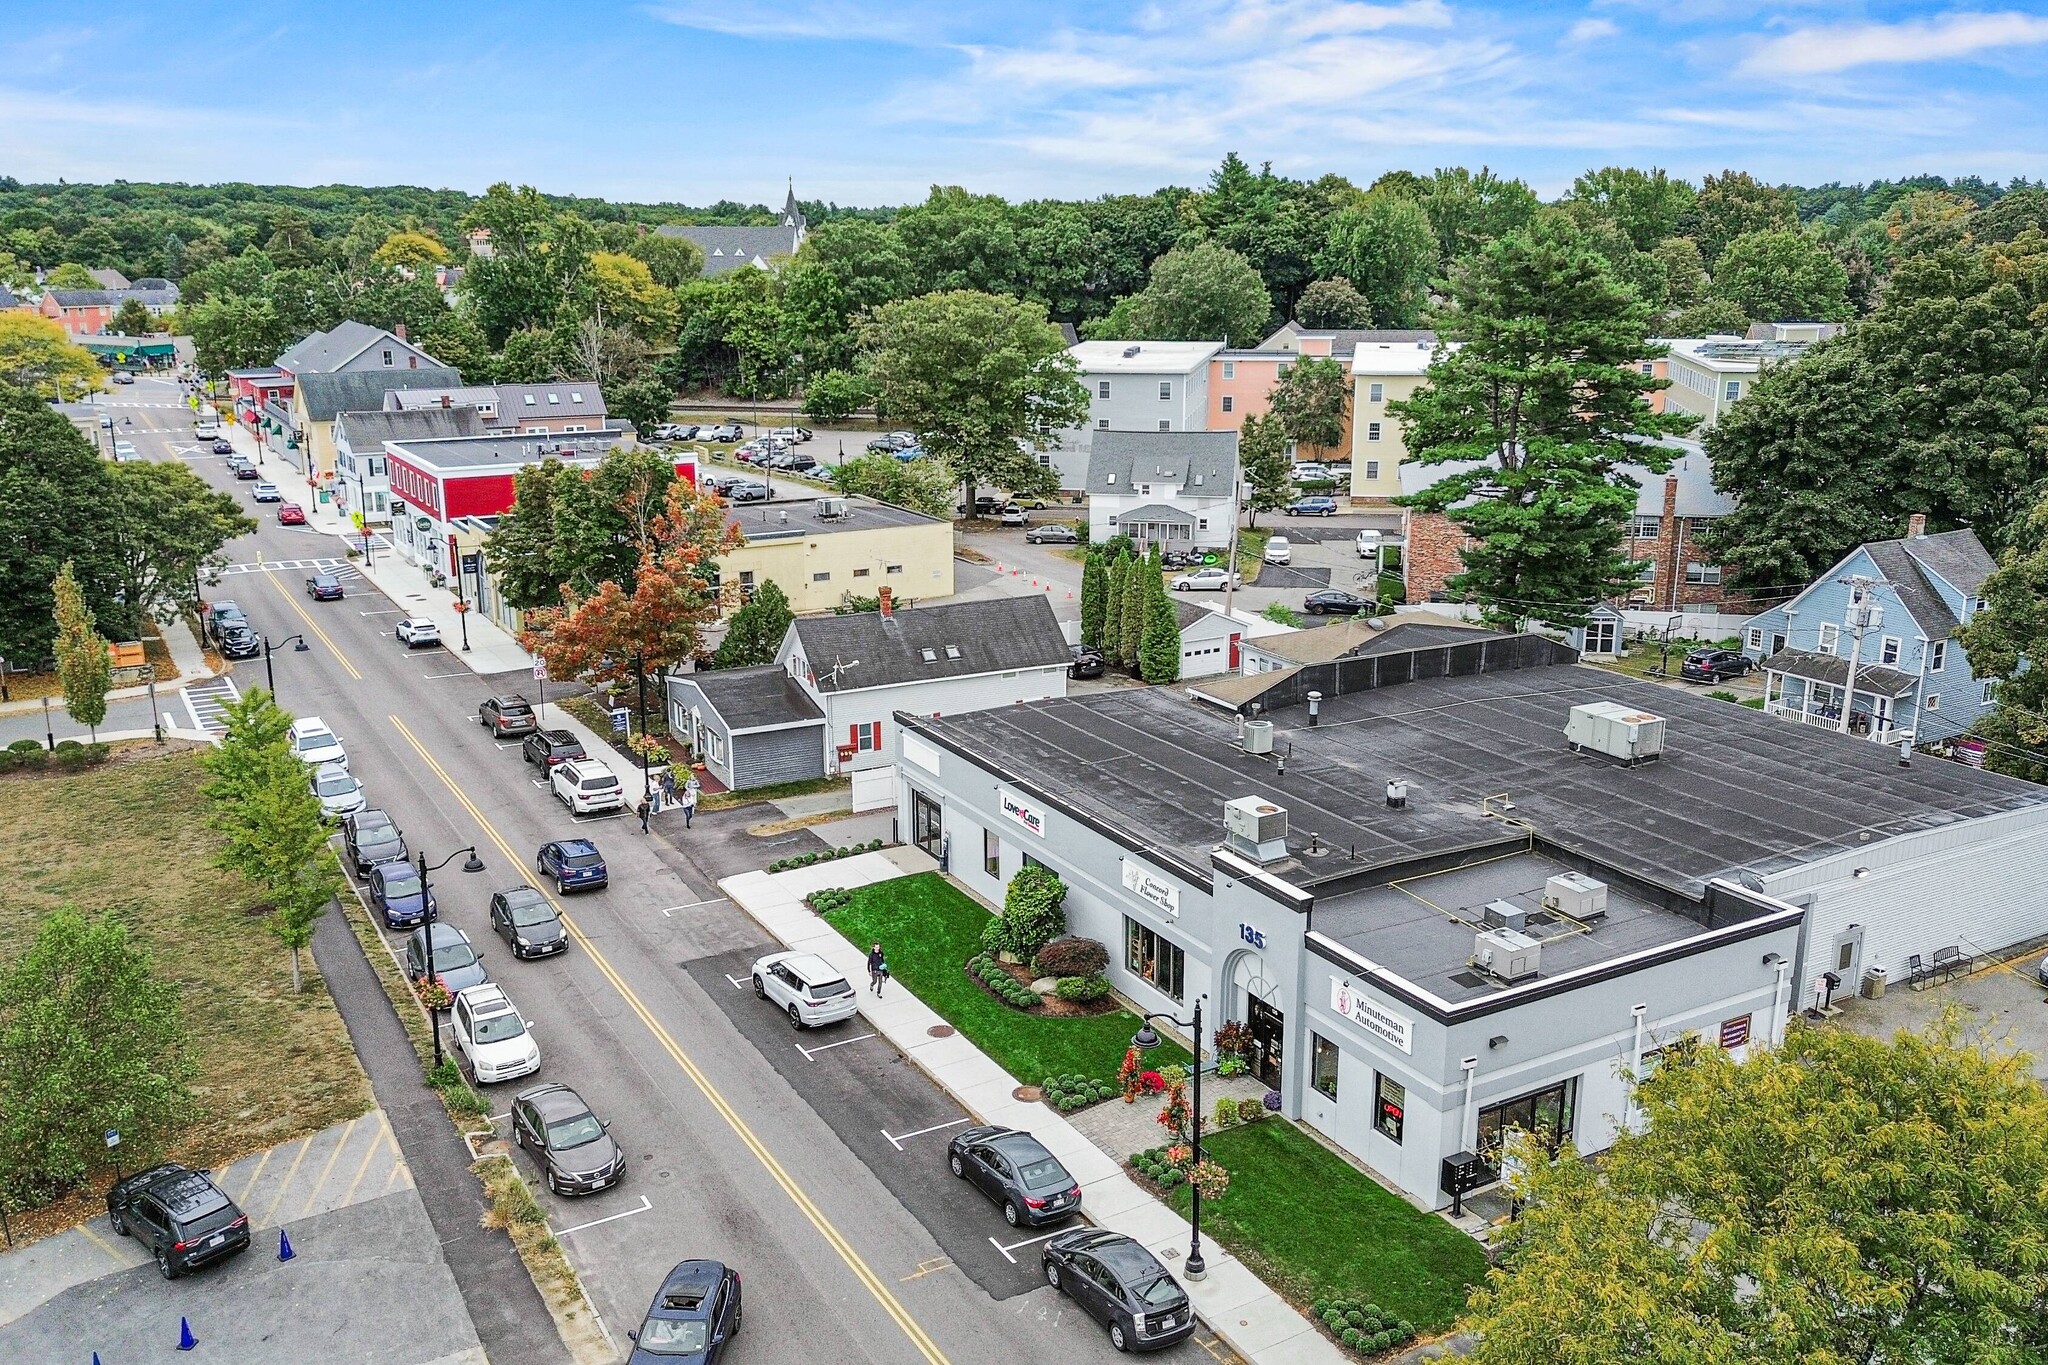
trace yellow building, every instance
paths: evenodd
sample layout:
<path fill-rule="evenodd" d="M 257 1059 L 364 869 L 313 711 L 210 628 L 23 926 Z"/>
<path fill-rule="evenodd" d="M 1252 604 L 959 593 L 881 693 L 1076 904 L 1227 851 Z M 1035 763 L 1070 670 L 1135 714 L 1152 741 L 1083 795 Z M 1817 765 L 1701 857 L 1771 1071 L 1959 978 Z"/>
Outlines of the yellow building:
<path fill-rule="evenodd" d="M 1399 466 L 1406 456 L 1402 421 L 1389 412 L 1389 405 L 1412 397 L 1425 381 L 1427 368 L 1436 354 L 1436 343 L 1432 340 L 1360 341 L 1353 348 L 1350 360 L 1353 386 L 1351 468 L 1351 499 L 1383 505 L 1400 494 Z"/>

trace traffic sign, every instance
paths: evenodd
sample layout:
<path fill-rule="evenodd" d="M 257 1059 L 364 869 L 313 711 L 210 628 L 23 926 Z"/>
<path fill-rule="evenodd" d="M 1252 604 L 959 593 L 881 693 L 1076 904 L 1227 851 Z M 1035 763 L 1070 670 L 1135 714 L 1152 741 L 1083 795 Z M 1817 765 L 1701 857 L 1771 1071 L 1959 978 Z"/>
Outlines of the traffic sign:
<path fill-rule="evenodd" d="M 534 680 L 542 682 L 548 680 L 548 669 L 544 657 L 536 656 L 533 662 L 532 671 Z"/>

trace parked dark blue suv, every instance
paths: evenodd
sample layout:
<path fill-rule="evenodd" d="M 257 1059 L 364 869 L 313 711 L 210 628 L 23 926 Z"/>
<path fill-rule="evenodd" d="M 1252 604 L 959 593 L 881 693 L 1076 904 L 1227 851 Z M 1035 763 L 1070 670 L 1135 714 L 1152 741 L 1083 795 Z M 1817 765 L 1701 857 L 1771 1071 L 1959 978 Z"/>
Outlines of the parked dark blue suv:
<path fill-rule="evenodd" d="M 536 868 L 542 875 L 554 878 L 559 892 L 594 890 L 608 885 L 608 868 L 592 840 L 578 838 L 552 842 L 542 845 L 536 860 Z"/>

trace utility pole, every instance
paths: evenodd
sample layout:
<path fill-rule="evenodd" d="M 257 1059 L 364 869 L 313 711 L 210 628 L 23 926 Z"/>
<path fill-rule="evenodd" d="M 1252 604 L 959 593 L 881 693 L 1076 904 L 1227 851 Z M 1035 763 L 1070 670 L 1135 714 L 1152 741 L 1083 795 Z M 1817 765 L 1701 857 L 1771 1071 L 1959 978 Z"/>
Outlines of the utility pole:
<path fill-rule="evenodd" d="M 1837 726 L 1839 733 L 1848 734 L 1850 725 L 1854 685 L 1860 662 L 1865 634 L 1882 626 L 1882 606 L 1874 600 L 1873 591 L 1880 581 L 1864 575 L 1855 575 L 1846 580 L 1850 590 L 1850 598 L 1844 624 L 1855 634 Z"/>

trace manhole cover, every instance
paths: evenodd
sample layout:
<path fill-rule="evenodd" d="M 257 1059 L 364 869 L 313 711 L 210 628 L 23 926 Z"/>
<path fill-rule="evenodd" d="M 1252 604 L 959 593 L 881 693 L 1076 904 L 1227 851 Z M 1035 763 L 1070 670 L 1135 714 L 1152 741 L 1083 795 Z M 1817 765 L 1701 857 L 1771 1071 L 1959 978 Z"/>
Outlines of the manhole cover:
<path fill-rule="evenodd" d="M 1043 1093 L 1041 1087 L 1028 1085 L 1024 1085 L 1016 1088 L 1012 1093 L 1013 1098 L 1021 1102 L 1036 1102 L 1043 1098 Z"/>
<path fill-rule="evenodd" d="M 948 1024 L 941 1023 L 928 1027 L 927 1031 L 928 1035 L 935 1038 L 941 1038 L 955 1035 L 956 1029 Z"/>

